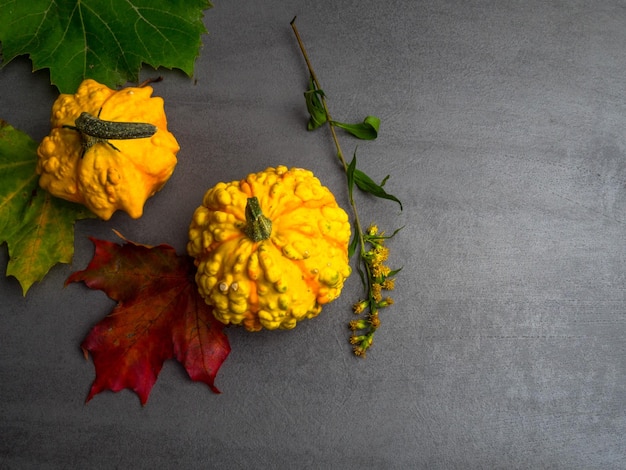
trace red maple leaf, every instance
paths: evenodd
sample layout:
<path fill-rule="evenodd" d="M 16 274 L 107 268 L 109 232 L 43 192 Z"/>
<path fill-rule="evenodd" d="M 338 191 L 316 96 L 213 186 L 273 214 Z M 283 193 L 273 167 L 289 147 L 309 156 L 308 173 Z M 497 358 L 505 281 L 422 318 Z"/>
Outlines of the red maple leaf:
<path fill-rule="evenodd" d="M 187 256 L 178 256 L 173 248 L 167 245 L 150 247 L 126 241 L 121 245 L 111 242 L 90 238 L 95 246 L 95 255 L 85 270 L 72 273 L 65 284 L 82 281 L 90 288 L 102 290 L 112 299 L 118 302 L 113 311 L 92 329 L 81 345 L 86 356 L 92 355 L 97 374 L 86 401 L 104 390 L 119 391 L 126 388 L 133 390 L 145 404 L 165 360 L 175 358 L 181 362 L 192 380 L 206 383 L 214 392 L 220 393 L 213 383 L 217 373 L 230 351 L 230 345 L 223 331 L 224 325 L 214 318 L 212 310 L 198 294 L 194 278 L 195 268 L 192 259 Z"/>

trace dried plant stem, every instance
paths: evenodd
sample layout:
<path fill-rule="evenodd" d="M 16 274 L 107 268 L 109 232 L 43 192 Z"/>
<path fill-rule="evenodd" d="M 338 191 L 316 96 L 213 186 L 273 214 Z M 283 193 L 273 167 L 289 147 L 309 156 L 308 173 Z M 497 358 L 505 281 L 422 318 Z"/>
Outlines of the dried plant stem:
<path fill-rule="evenodd" d="M 399 200 L 382 189 L 385 180 L 378 186 L 366 175 L 356 169 L 356 155 L 349 165 L 342 151 L 336 131 L 336 127 L 346 128 L 344 124 L 332 120 L 324 94 L 295 23 L 296 17 L 290 23 L 307 66 L 310 76 L 310 82 L 305 96 L 307 100 L 307 108 L 310 114 L 309 129 L 314 129 L 325 123 L 329 125 L 331 135 L 337 151 L 337 155 L 342 165 L 347 178 L 349 201 L 353 213 L 355 234 L 350 243 L 348 251 L 351 255 L 356 254 L 358 243 L 358 256 L 357 267 L 367 292 L 365 300 L 360 300 L 353 305 L 353 312 L 358 315 L 366 313 L 365 317 L 350 321 L 349 326 L 351 331 L 350 343 L 356 356 L 365 357 L 367 350 L 372 346 L 374 333 L 380 326 L 379 310 L 393 304 L 393 299 L 389 297 L 383 299 L 382 291 L 394 290 L 394 276 L 399 270 L 392 271 L 384 262 L 388 257 L 389 251 L 384 242 L 389 238 L 379 231 L 377 225 L 371 224 L 364 232 L 353 196 L 353 190 L 355 186 L 376 196 L 394 200 L 402 205 Z M 369 138 L 355 133 L 358 138 Z M 379 128 L 376 123 L 376 133 Z M 358 176 L 359 180 L 354 179 Z"/>
<path fill-rule="evenodd" d="M 335 127 L 332 123 L 332 119 L 330 114 L 324 94 L 320 93 L 320 98 L 329 126 L 332 138 L 337 151 L 337 155 L 341 162 L 346 173 L 348 172 L 348 165 L 346 161 L 338 139 Z M 297 17 L 294 17 L 290 24 L 292 28 L 306 64 L 312 80 L 317 90 L 322 90 L 314 70 L 311 63 L 305 47 L 295 23 Z M 350 195 L 350 204 L 354 215 L 355 227 L 359 237 L 360 253 L 362 256 L 365 252 L 365 241 L 363 235 L 363 231 L 354 199 Z"/>

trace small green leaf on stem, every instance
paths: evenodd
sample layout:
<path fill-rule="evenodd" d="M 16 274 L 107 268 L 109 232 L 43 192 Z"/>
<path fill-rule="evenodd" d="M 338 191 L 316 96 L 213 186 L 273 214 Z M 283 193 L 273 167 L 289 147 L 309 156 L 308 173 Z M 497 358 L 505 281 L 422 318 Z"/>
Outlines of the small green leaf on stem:
<path fill-rule="evenodd" d="M 400 268 L 393 270 L 388 273 L 386 277 L 388 278 L 395 277 L 402 269 L 403 268 Z"/>
<path fill-rule="evenodd" d="M 362 123 L 354 124 L 349 124 L 337 121 L 332 121 L 331 124 L 343 129 L 358 138 L 364 140 L 373 140 L 377 138 L 378 133 L 380 126 L 380 119 L 374 116 L 367 116 Z"/>
<path fill-rule="evenodd" d="M 310 78 L 308 90 L 304 93 L 307 109 L 310 115 L 310 118 L 307 126 L 308 130 L 313 130 L 319 128 L 327 122 L 327 116 L 321 98 L 325 96 L 323 90 L 317 89 L 312 77 Z"/>
<path fill-rule="evenodd" d="M 349 245 L 348 250 L 348 258 L 352 258 L 358 248 L 360 244 L 359 238 L 359 234 L 358 233 L 354 233 L 353 237 Z"/>
<path fill-rule="evenodd" d="M 382 185 L 386 182 L 387 178 L 384 179 L 381 185 L 374 182 L 370 177 L 360 170 L 354 168 L 354 181 L 359 189 L 380 198 L 391 200 L 397 202 L 400 206 L 401 211 L 403 208 L 401 201 L 396 197 L 388 193 L 383 189 Z"/>
<path fill-rule="evenodd" d="M 346 172 L 349 196 L 351 204 L 353 201 L 353 189 L 355 180 L 354 179 L 354 175 L 356 168 L 356 153 L 355 153 L 351 162 L 347 167 Z"/>

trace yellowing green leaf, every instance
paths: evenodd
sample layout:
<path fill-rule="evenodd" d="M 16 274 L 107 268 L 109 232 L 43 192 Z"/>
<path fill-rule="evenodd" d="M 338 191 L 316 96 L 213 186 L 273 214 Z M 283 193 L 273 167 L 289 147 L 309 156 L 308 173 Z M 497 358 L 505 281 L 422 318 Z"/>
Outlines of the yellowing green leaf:
<path fill-rule="evenodd" d="M 20 55 L 28 54 L 32 60 L 34 70 L 49 68 L 51 81 L 63 93 L 73 93 L 84 78 L 92 78 L 111 87 L 130 81 L 137 81 L 138 73 L 143 62 L 154 67 L 178 68 L 191 76 L 201 42 L 200 37 L 206 30 L 202 21 L 203 11 L 212 5 L 209 0 L 191 0 L 181 1 L 159 0 L 59 0 L 52 2 L 48 0 L 0 0 L 0 38 L 5 63 Z"/>
<path fill-rule="evenodd" d="M 73 225 L 76 220 L 94 216 L 81 206 L 52 197 L 38 186 L 38 177 L 36 173 L 37 155 L 37 143 L 24 133 L 15 129 L 4 121 L 0 120 L 0 243 L 7 242 L 9 257 L 6 274 L 15 276 L 21 284 L 24 296 L 34 282 L 40 281 L 56 263 L 67 263 L 71 261 L 74 249 Z"/>

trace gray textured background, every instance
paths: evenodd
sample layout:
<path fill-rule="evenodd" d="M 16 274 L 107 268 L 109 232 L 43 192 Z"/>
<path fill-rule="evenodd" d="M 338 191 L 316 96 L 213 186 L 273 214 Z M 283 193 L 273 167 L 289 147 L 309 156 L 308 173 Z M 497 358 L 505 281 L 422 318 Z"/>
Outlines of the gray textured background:
<path fill-rule="evenodd" d="M 147 204 L 145 216 L 136 222 L 119 213 L 110 222 L 82 221 L 76 225 L 76 254 L 72 266 L 58 266 L 24 298 L 15 279 L 0 277 L 0 468 L 399 468 L 504 468 L 609 469 L 626 467 L 626 350 L 624 346 L 626 297 L 626 5 L 620 1 L 317 1 L 247 1 L 220 2 L 204 16 L 208 30 L 193 80 L 165 69 L 154 93 L 165 98 L 170 127 L 182 145 L 177 170 L 165 188 Z M 383 120 L 378 141 L 359 144 L 360 167 L 377 179 L 391 173 L 387 188 L 405 202 L 402 214 L 392 203 L 361 197 L 358 202 L 365 222 L 375 221 L 388 230 L 406 226 L 391 244 L 391 264 L 405 266 L 397 281 L 396 305 L 383 313 L 383 325 L 366 360 L 352 358 L 347 340 L 350 305 L 361 292 L 357 275 L 351 278 L 342 297 L 316 318 L 289 332 L 228 332 L 233 350 L 216 379 L 221 395 L 190 381 L 178 363 L 167 362 L 144 409 L 133 392 L 103 393 L 83 404 L 94 375 L 93 363 L 85 361 L 78 346 L 88 331 L 114 304 L 103 294 L 76 284 L 62 288 L 67 275 L 86 266 L 93 252 L 88 235 L 116 241 L 112 227 L 138 243 L 168 243 L 183 251 L 190 216 L 207 188 L 277 164 L 311 168 L 346 207 L 345 189 L 327 130 L 307 134 L 303 98 L 307 74 L 289 24 L 294 14 L 336 119 L 355 122 L 372 113 Z M 0 70 L 0 116 L 38 140 L 48 133 L 49 108 L 56 96 L 45 72 L 30 73 L 30 61 L 20 58 Z M 343 137 L 344 150 L 350 155 L 357 142 Z M 0 267 L 7 264 L 6 246 L 1 246 Z M 142 78 L 155 76 L 154 70 L 144 69 Z"/>

